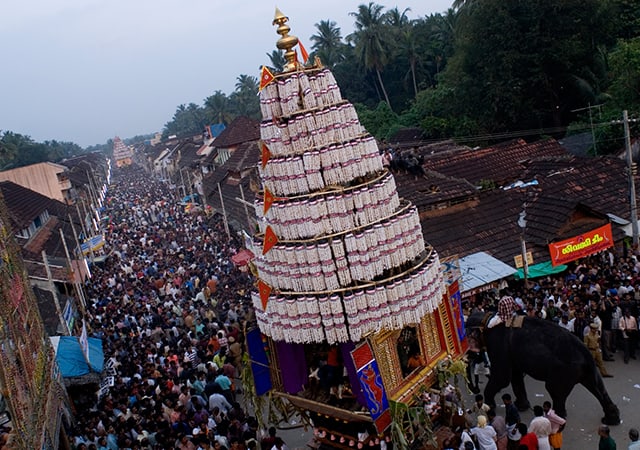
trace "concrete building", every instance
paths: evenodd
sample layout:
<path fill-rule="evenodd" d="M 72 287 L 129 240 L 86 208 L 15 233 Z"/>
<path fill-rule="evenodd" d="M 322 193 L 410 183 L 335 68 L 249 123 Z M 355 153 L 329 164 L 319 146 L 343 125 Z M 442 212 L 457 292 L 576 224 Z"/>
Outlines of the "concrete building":
<path fill-rule="evenodd" d="M 50 162 L 44 162 L 31 165 L 8 170 L 0 172 L 0 181 L 9 181 L 39 193 L 45 196 L 62 202 L 68 204 L 73 204 L 75 198 L 72 185 L 68 175 L 68 168 L 62 165 Z"/>

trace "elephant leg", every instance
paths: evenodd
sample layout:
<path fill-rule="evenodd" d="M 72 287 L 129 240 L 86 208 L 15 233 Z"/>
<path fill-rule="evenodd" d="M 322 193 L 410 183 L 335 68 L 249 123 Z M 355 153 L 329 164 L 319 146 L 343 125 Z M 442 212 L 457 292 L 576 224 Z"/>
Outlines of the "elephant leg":
<path fill-rule="evenodd" d="M 475 363 L 470 361 L 467 365 L 467 384 L 470 391 L 476 394 L 480 392 L 479 385 L 479 380 L 477 375 L 474 375 L 475 370 Z"/>
<path fill-rule="evenodd" d="M 513 370 L 512 373 L 511 383 L 515 399 L 514 404 L 521 412 L 530 408 L 530 403 L 527 394 L 524 381 L 524 374 L 519 371 Z"/>
<path fill-rule="evenodd" d="M 510 384 L 511 381 L 510 376 L 510 372 L 508 369 L 504 370 L 498 370 L 499 365 L 496 364 L 492 366 L 491 373 L 486 384 L 484 392 L 484 399 L 487 404 L 492 407 L 496 407 L 495 399 L 495 395 Z"/>
<path fill-rule="evenodd" d="M 604 384 L 603 380 L 597 368 L 594 367 L 592 373 L 584 377 L 581 384 L 595 396 L 601 405 L 605 416 L 602 418 L 602 422 L 608 425 L 618 425 L 620 422 L 620 415 L 618 407 L 613 402 L 609 396 Z"/>
<path fill-rule="evenodd" d="M 550 394 L 554 411 L 561 417 L 566 418 L 567 414 L 566 409 L 566 401 L 575 384 L 569 385 L 563 382 L 562 378 L 559 377 L 558 379 L 550 380 L 545 383 L 545 387 L 548 393 Z"/>

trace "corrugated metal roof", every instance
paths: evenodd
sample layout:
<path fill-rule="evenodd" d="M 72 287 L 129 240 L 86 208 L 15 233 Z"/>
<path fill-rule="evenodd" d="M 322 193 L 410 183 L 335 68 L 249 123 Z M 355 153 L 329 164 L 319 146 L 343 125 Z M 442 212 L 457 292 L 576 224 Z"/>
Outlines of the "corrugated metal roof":
<path fill-rule="evenodd" d="M 492 282 L 512 275 L 516 272 L 515 268 L 508 265 L 484 252 L 478 252 L 459 259 L 460 268 L 462 276 L 462 283 L 461 292 L 465 292 Z"/>

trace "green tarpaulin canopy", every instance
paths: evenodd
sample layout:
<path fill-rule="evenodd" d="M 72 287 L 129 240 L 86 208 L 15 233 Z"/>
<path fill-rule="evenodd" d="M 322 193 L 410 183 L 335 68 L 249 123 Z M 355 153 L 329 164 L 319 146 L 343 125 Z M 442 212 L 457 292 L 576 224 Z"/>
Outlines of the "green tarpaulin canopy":
<path fill-rule="evenodd" d="M 556 274 L 562 272 L 567 269 L 567 266 L 565 265 L 552 266 L 551 260 L 545 262 L 529 266 L 528 269 L 528 278 L 531 279 L 548 275 L 552 274 Z M 521 267 L 517 272 L 514 273 L 514 277 L 517 279 L 524 279 L 523 270 Z"/>

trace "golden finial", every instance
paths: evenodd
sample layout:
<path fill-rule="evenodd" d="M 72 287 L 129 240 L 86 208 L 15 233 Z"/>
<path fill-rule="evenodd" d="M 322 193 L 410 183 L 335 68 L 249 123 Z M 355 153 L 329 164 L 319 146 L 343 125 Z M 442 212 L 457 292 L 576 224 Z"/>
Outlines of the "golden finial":
<path fill-rule="evenodd" d="M 290 18 L 286 16 L 276 7 L 275 16 L 274 15 L 273 25 L 279 25 L 276 32 L 282 36 L 276 43 L 277 48 L 285 51 L 284 56 L 287 62 L 284 67 L 284 72 L 296 70 L 298 68 L 298 64 L 295 51 L 293 49 L 298 43 L 298 37 L 288 34 L 291 28 L 286 24 Z"/>

